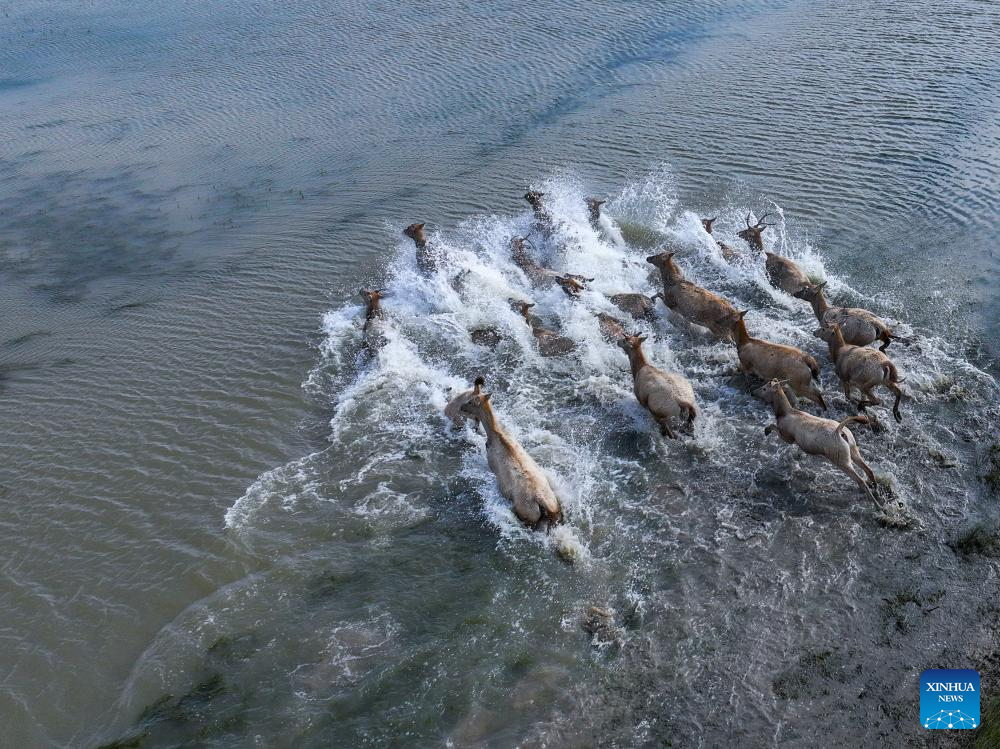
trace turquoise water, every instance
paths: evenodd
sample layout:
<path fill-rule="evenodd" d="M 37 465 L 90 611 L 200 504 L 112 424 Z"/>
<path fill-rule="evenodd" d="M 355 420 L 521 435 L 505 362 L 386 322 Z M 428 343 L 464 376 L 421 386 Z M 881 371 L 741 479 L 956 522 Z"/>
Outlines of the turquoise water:
<path fill-rule="evenodd" d="M 702 745 L 919 744 L 916 687 L 923 668 L 976 666 L 994 652 L 996 582 L 985 557 L 955 553 L 955 539 L 977 522 L 996 523 L 997 502 L 984 481 L 997 418 L 997 246 L 1000 94 L 995 5 L 738 3 L 406 5 L 94 2 L 1 5 L 0 42 L 0 410 L 5 425 L 0 472 L 0 711 L 4 746 L 90 746 L 144 732 L 146 746 L 475 746 Z M 858 439 L 903 506 L 900 527 L 885 524 L 850 484 L 830 469 L 762 436 L 767 414 L 733 375 L 733 350 L 684 335 L 661 317 L 651 355 L 691 378 L 705 417 L 691 444 L 664 444 L 632 400 L 624 356 L 601 342 L 591 321 L 604 293 L 656 289 L 642 260 L 661 240 L 677 243 L 689 275 L 750 308 L 753 331 L 810 349 L 825 364 L 808 307 L 769 289 L 758 267 L 723 265 L 698 231 L 697 216 L 719 214 L 719 235 L 732 241 L 747 210 L 780 214 L 770 241 L 830 283 L 831 296 L 895 319 L 915 343 L 889 349 L 905 378 L 904 423 Z M 583 558 L 573 567 L 557 561 L 548 543 L 521 531 L 495 493 L 476 436 L 450 433 L 438 414 L 447 390 L 486 370 L 500 416 L 554 477 Z M 530 185 L 548 190 L 564 232 L 543 251 L 550 263 L 599 278 L 580 304 L 529 289 L 510 267 L 503 242 L 531 221 L 521 196 Z M 418 220 L 476 275 L 471 299 L 417 278 L 402 227 Z M 508 293 L 533 296 L 544 319 L 586 345 L 568 361 L 541 360 L 504 303 Z M 391 343 L 369 367 L 357 366 L 361 285 L 390 288 Z M 467 343 L 463 329 L 483 323 L 508 331 L 510 343 L 492 354 Z M 594 234 L 582 213 L 584 195 L 606 195 L 608 224 Z M 614 611 L 616 632 L 587 633 L 580 621 L 594 604 Z M 827 363 L 823 381 L 838 414 L 846 408 Z"/>

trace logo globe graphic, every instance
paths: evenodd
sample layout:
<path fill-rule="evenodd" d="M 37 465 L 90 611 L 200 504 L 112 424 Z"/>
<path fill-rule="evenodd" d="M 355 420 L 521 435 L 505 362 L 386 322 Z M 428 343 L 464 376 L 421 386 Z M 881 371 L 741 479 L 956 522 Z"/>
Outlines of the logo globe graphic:
<path fill-rule="evenodd" d="M 924 728 L 963 728 L 967 729 L 976 728 L 978 721 L 973 717 L 964 713 L 960 710 L 943 710 L 925 719 L 924 724 Z"/>

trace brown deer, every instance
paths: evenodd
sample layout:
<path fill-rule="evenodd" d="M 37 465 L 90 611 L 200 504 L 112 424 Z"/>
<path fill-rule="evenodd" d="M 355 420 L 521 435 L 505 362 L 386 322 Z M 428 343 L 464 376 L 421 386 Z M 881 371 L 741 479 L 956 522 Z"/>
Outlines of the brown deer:
<path fill-rule="evenodd" d="M 560 274 L 537 263 L 527 252 L 526 245 L 530 245 L 530 241 L 525 237 L 515 237 L 511 238 L 510 247 L 511 259 L 526 275 L 534 287 L 546 287 L 557 285 L 569 296 L 576 297 L 586 288 L 585 284 L 595 279 L 572 274 Z"/>
<path fill-rule="evenodd" d="M 808 284 L 796 296 L 810 303 L 818 320 L 822 326 L 827 327 L 837 323 L 840 327 L 843 338 L 849 345 L 866 346 L 878 339 L 882 342 L 880 350 L 885 351 L 895 337 L 889 326 L 877 316 L 867 310 L 860 308 L 832 307 L 827 303 L 823 290 L 827 283 Z"/>
<path fill-rule="evenodd" d="M 771 252 L 765 250 L 762 235 L 764 229 L 778 225 L 771 223 L 766 223 L 765 218 L 772 214 L 766 213 L 753 225 L 750 224 L 750 214 L 745 218 L 746 229 L 739 231 L 738 236 L 743 239 L 754 249 L 765 254 L 765 270 L 771 285 L 794 297 L 799 291 L 810 283 L 808 276 L 794 261 Z"/>
<path fill-rule="evenodd" d="M 425 223 L 414 223 L 403 229 L 403 234 L 413 240 L 416 248 L 416 264 L 419 272 L 423 275 L 428 276 L 432 275 L 437 271 L 439 258 L 433 248 L 428 246 L 424 231 Z"/>
<path fill-rule="evenodd" d="M 720 296 L 684 279 L 683 273 L 673 259 L 675 252 L 664 252 L 657 255 L 650 256 L 645 259 L 660 270 L 664 291 L 660 296 L 667 307 L 691 322 L 709 329 L 714 335 L 723 340 L 733 340 L 730 319 L 738 313 L 732 304 Z"/>
<path fill-rule="evenodd" d="M 755 376 L 766 382 L 773 379 L 785 380 L 796 394 L 809 399 L 818 404 L 825 411 L 827 408 L 821 392 L 816 384 L 819 380 L 820 370 L 815 358 L 796 347 L 774 343 L 750 336 L 744 320 L 747 310 L 737 313 L 731 320 L 741 371 Z"/>
<path fill-rule="evenodd" d="M 450 419 L 453 425 L 457 429 L 463 427 L 468 417 L 461 409 L 463 405 L 469 401 L 473 396 L 478 396 L 481 392 L 481 388 L 485 383 L 485 379 L 481 376 L 477 376 L 474 381 L 473 389 L 462 391 L 450 399 L 444 410 L 445 416 Z M 475 419 L 475 425 L 477 432 L 479 428 L 479 422 Z"/>
<path fill-rule="evenodd" d="M 651 320 L 655 315 L 655 300 L 659 294 L 650 297 L 640 293 L 619 293 L 608 297 L 609 301 L 613 304 L 620 310 L 630 315 L 637 320 Z"/>
<path fill-rule="evenodd" d="M 671 420 L 682 420 L 689 433 L 693 433 L 693 425 L 698 413 L 693 390 L 689 381 L 680 374 L 664 371 L 650 364 L 642 351 L 642 344 L 647 337 L 626 335 L 617 342 L 619 346 L 628 355 L 633 379 L 634 392 L 641 405 L 648 410 L 660 427 L 662 435 L 676 440 L 676 434 L 670 424 Z"/>
<path fill-rule="evenodd" d="M 373 354 L 387 343 L 382 331 L 382 323 L 384 316 L 380 303 L 385 294 L 380 290 L 369 290 L 361 289 L 359 293 L 366 303 L 365 320 L 362 330 L 362 344 L 369 354 Z"/>
<path fill-rule="evenodd" d="M 603 200 L 595 198 L 588 198 L 586 202 L 588 210 L 588 216 L 590 225 L 595 232 L 600 230 L 601 206 L 605 204 L 607 200 Z"/>
<path fill-rule="evenodd" d="M 602 312 L 597 314 L 599 327 L 602 337 L 609 343 L 617 344 L 622 339 L 629 335 L 623 323 L 616 318 L 606 313 Z"/>
<path fill-rule="evenodd" d="M 486 433 L 486 450 L 488 465 L 495 476 L 500 494 L 511 503 L 514 514 L 524 523 L 536 530 L 544 524 L 546 530 L 562 521 L 561 505 L 544 473 L 517 441 L 500 426 L 491 407 L 489 393 L 480 392 L 472 395 L 459 407 L 464 416 L 473 418 L 483 425 Z"/>
<path fill-rule="evenodd" d="M 858 388 L 866 398 L 858 404 L 862 410 L 868 405 L 880 405 L 880 400 L 871 392 L 876 386 L 883 385 L 896 395 L 892 413 L 898 422 L 902 422 L 899 408 L 902 392 L 898 386 L 899 378 L 896 366 L 885 354 L 872 348 L 850 344 L 846 342 L 839 323 L 832 324 L 815 331 L 814 335 L 828 343 L 830 358 L 834 363 L 836 372 L 842 384 L 846 398 L 850 401 L 852 387 Z"/>
<path fill-rule="evenodd" d="M 530 327 L 539 349 L 539 353 L 544 357 L 559 356 L 570 353 L 575 350 L 576 344 L 574 340 L 564 336 L 544 327 L 540 319 L 530 312 L 534 304 L 515 300 L 508 300 L 512 308 L 522 316 Z"/>
<path fill-rule="evenodd" d="M 555 221 L 551 214 L 545 206 L 543 200 L 546 194 L 538 191 L 529 191 L 524 195 L 524 199 L 531 205 L 535 218 L 535 229 L 545 237 L 550 239 L 555 230 Z"/>
<path fill-rule="evenodd" d="M 784 391 L 782 381 L 773 378 L 764 388 L 770 397 L 777 423 L 765 427 L 765 436 L 775 430 L 786 443 L 795 444 L 808 454 L 824 457 L 835 466 L 849 475 L 876 504 L 880 505 L 869 485 L 856 470 L 855 465 L 860 466 L 867 476 L 872 486 L 877 486 L 874 473 L 861 456 L 855 437 L 846 425 L 853 422 L 868 423 L 867 416 L 850 416 L 838 422 L 833 420 L 812 415 L 792 407 Z"/>
<path fill-rule="evenodd" d="M 713 233 L 713 225 L 717 217 L 711 218 L 702 218 L 701 222 L 705 230 L 715 241 L 723 257 L 727 262 L 732 263 L 739 259 L 741 255 L 735 248 L 728 244 L 714 238 Z"/>

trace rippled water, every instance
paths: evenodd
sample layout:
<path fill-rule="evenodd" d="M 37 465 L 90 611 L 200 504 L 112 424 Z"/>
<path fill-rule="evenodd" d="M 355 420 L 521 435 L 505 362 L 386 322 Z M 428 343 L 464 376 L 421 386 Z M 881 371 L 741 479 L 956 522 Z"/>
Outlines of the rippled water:
<path fill-rule="evenodd" d="M 0 257 L 2 465 L 0 469 L 0 737 L 11 746 L 92 746 L 141 733 L 143 746 L 720 745 L 914 745 L 928 741 L 916 724 L 916 683 L 923 668 L 977 666 L 996 683 L 997 561 L 952 550 L 961 533 L 1000 514 L 984 476 L 997 438 L 997 272 L 1000 76 L 995 3 L 693 3 L 365 6 L 308 0 L 287 8 L 252 2 L 147 4 L 98 1 L 0 5 Z M 816 353 L 835 413 L 847 412 L 806 305 L 771 289 L 756 263 L 724 264 L 696 219 L 719 214 L 716 233 L 733 242 L 747 210 L 779 214 L 770 242 L 828 283 L 833 298 L 892 318 L 914 342 L 889 348 L 905 379 L 904 423 L 855 434 L 902 507 L 883 517 L 836 471 L 762 434 L 768 411 L 747 395 L 731 348 L 681 332 L 662 316 L 644 327 L 651 358 L 690 377 L 703 413 L 692 441 L 664 442 L 632 397 L 625 355 L 600 340 L 592 312 L 612 309 L 603 294 L 657 289 L 644 256 L 668 241 L 690 277 L 748 307 L 751 331 Z M 449 429 L 440 413 L 448 391 L 485 372 L 499 418 L 552 475 L 580 560 L 560 563 L 549 539 L 523 530 L 494 491 L 478 434 Z M 561 232 L 538 250 L 552 266 L 597 278 L 579 301 L 531 288 L 507 257 L 506 240 L 531 225 L 521 194 L 530 185 L 548 191 Z M 443 278 L 421 279 L 400 228 L 419 219 L 472 279 L 462 297 Z M 507 296 L 531 298 L 543 319 L 582 343 L 578 356 L 540 359 L 526 327 L 506 306 Z M 373 362 L 359 358 L 361 285 L 387 288 L 388 342 Z M 464 331 L 488 323 L 507 336 L 495 352 L 471 344 Z M 580 621 L 590 605 L 614 611 L 614 628 L 587 633 Z M 589 228 L 583 196 L 609 196 L 601 232 Z"/>

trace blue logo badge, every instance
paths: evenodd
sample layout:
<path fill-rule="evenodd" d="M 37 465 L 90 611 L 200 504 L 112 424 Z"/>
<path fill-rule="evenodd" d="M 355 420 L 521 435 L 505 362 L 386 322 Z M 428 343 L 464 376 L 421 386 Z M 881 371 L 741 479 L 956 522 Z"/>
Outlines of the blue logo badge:
<path fill-rule="evenodd" d="M 980 677 L 977 671 L 972 669 L 928 669 L 921 674 L 920 720 L 923 727 L 929 729 L 974 729 L 980 725 Z"/>

